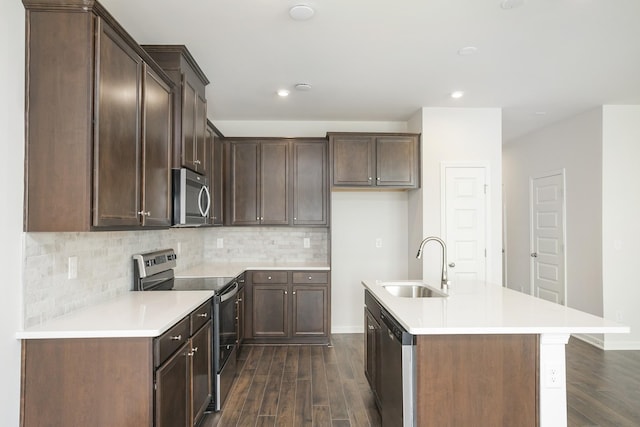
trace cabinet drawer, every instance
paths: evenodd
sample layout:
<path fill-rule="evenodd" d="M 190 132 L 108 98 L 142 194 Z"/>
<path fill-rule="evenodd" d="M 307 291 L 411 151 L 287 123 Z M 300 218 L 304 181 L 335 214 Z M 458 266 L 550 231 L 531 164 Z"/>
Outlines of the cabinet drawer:
<path fill-rule="evenodd" d="M 313 284 L 324 284 L 328 283 L 328 272 L 319 272 L 316 271 L 312 272 L 293 272 L 293 276 L 292 281 L 296 284 L 306 284 L 304 283 Z"/>
<path fill-rule="evenodd" d="M 288 283 L 286 271 L 254 271 L 252 281 L 256 284 L 286 284 Z"/>
<path fill-rule="evenodd" d="M 190 318 L 187 316 L 159 337 L 154 339 L 154 366 L 157 367 L 161 365 L 166 359 L 185 343 L 188 341 L 190 329 Z"/>
<path fill-rule="evenodd" d="M 203 304 L 195 310 L 190 314 L 190 334 L 192 335 L 202 327 L 208 320 L 212 318 L 212 304 L 211 300 L 209 300 Z"/>

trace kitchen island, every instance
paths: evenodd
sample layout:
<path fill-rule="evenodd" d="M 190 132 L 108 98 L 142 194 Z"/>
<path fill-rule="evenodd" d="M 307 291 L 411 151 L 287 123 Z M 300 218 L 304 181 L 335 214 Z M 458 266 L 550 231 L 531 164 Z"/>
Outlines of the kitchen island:
<path fill-rule="evenodd" d="M 379 310 L 387 313 L 414 338 L 412 386 L 414 403 L 411 407 L 414 425 L 491 425 L 567 426 L 566 401 L 565 347 L 571 333 L 629 333 L 628 327 L 585 313 L 491 284 L 472 282 L 451 284 L 445 297 L 411 298 L 393 296 L 383 286 L 384 282 L 366 279 L 363 283 L 370 298 L 367 306 L 380 304 L 371 311 Z"/>

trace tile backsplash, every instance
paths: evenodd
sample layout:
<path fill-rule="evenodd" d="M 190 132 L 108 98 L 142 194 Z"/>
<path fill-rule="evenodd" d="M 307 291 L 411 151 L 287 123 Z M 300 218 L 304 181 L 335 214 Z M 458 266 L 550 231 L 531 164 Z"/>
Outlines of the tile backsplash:
<path fill-rule="evenodd" d="M 95 232 L 87 233 L 24 233 L 23 279 L 24 327 L 29 327 L 132 290 L 133 279 L 132 254 L 171 247 L 179 252 L 177 271 L 187 269 L 204 262 L 243 262 L 247 261 L 328 262 L 328 230 L 324 228 L 232 227 L 195 229 L 191 228 L 148 231 Z M 69 279 L 69 259 L 77 259 L 77 278 Z M 303 248 L 305 238 L 309 239 L 309 248 Z M 222 248 L 218 248 L 218 239 L 222 239 Z"/>

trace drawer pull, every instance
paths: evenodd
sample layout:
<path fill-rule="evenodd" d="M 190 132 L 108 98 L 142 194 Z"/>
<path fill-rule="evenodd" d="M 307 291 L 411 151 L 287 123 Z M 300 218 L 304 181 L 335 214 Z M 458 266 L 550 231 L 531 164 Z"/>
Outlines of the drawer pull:
<path fill-rule="evenodd" d="M 181 334 L 177 336 L 171 336 L 170 339 L 176 341 L 180 341 L 182 338 Z"/>
<path fill-rule="evenodd" d="M 198 347 L 194 347 L 192 350 L 193 353 L 196 353 L 198 351 Z"/>
<path fill-rule="evenodd" d="M 197 317 L 201 317 L 204 318 L 208 317 L 208 313 L 206 311 L 205 313 L 201 313 L 197 314 Z"/>
<path fill-rule="evenodd" d="M 308 280 L 312 280 L 312 276 L 308 276 Z"/>
<path fill-rule="evenodd" d="M 267 279 L 269 280 L 272 280 L 272 277 L 270 276 L 269 275 Z"/>

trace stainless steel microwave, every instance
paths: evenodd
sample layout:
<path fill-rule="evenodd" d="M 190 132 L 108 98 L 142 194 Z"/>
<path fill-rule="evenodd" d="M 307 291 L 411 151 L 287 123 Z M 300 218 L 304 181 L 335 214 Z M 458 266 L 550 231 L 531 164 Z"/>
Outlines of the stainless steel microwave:
<path fill-rule="evenodd" d="M 198 226 L 207 224 L 211 205 L 211 197 L 207 177 L 185 168 L 172 169 L 173 214 L 173 226 Z"/>

